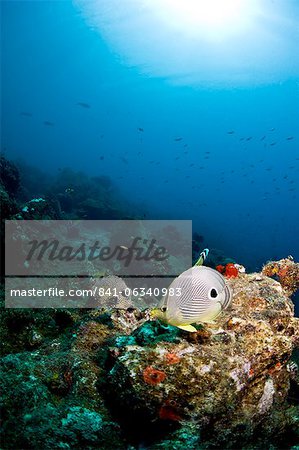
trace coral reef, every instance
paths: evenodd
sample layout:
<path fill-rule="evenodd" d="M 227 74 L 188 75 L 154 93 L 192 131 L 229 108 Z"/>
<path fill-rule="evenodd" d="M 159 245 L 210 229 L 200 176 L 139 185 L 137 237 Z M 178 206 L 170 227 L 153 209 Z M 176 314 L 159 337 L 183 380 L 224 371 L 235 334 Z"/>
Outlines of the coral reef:
<path fill-rule="evenodd" d="M 34 198 L 23 204 L 20 211 L 12 217 L 12 219 L 25 220 L 58 220 L 62 218 L 61 215 L 60 207 L 57 201 L 48 197 L 44 198 Z"/>
<path fill-rule="evenodd" d="M 51 219 L 117 219 L 128 218 L 133 219 L 144 215 L 139 212 L 135 211 L 136 207 L 129 204 L 116 187 L 111 178 L 105 175 L 90 177 L 81 172 L 76 172 L 68 168 L 60 169 L 57 175 L 53 176 L 27 164 L 19 161 L 15 164 L 1 156 L 0 163 L 0 185 L 1 219 L 8 219 L 44 220 Z"/>
<path fill-rule="evenodd" d="M 17 202 L 15 197 L 19 190 L 20 186 L 20 179 L 18 170 L 16 166 L 1 156 L 0 159 L 0 216 L 2 220 L 10 217 L 17 212 L 18 208 Z"/>
<path fill-rule="evenodd" d="M 5 190 L 4 186 L 0 184 L 0 214 L 2 218 L 9 218 L 11 217 L 17 212 L 18 208 L 17 204 L 13 198 L 9 196 L 8 192 Z"/>
<path fill-rule="evenodd" d="M 251 439 L 262 430 L 268 436 L 278 434 L 282 428 L 296 427 L 287 403 L 287 399 L 290 385 L 290 374 L 287 366 L 295 346 L 299 345 L 299 320 L 293 317 L 293 306 L 279 283 L 260 274 L 243 275 L 229 279 L 234 292 L 233 304 L 231 310 L 222 315 L 216 323 L 207 327 L 208 332 L 202 341 L 202 329 L 198 333 L 199 337 L 191 336 L 187 333 L 181 333 L 176 343 L 161 341 L 146 347 L 135 342 L 125 345 L 114 354 L 114 361 L 109 374 L 109 385 L 112 393 L 118 392 L 113 401 L 115 409 L 121 410 L 121 416 L 133 418 L 125 424 L 131 430 L 138 422 L 142 430 L 150 430 L 145 439 L 151 440 L 161 425 L 161 421 L 174 422 L 183 428 L 192 426 L 192 435 L 198 439 L 202 437 L 211 446 L 226 448 L 237 447 Z M 164 424 L 165 430 L 170 424 Z"/>
<path fill-rule="evenodd" d="M 8 193 L 10 195 L 15 196 L 15 195 L 18 191 L 20 187 L 20 177 L 19 172 L 17 168 L 13 163 L 9 161 L 3 156 L 1 156 L 0 159 L 0 183 Z"/>
<path fill-rule="evenodd" d="M 98 448 L 110 450 L 112 448 L 125 448 L 118 425 L 112 421 L 101 401 L 95 387 L 98 371 L 89 361 L 85 361 L 83 357 L 62 349 L 58 342 L 53 342 L 47 349 L 47 359 L 44 354 L 39 352 L 10 355 L 4 357 L 1 364 L 3 373 L 1 380 L 1 391 L 5 393 L 2 399 L 2 417 L 4 421 L 2 443 L 4 448 L 57 449 L 76 448 L 81 449 Z"/>
<path fill-rule="evenodd" d="M 8 309 L 1 314 L 0 328 L 2 339 L 1 381 L 2 402 L 2 449 L 27 448 L 34 449 L 129 449 L 146 448 L 150 449 L 241 448 L 291 448 L 299 443 L 298 421 L 299 417 L 298 392 L 299 319 L 294 317 L 294 308 L 289 296 L 297 287 L 298 264 L 288 258 L 267 264 L 261 273 L 246 274 L 241 272 L 226 279 L 233 291 L 232 306 L 213 323 L 198 325 L 196 333 L 188 333 L 153 318 L 149 309 L 114 309 L 106 308 L 59 310 Z M 76 237 L 82 232 L 71 223 L 69 232 Z M 0 289 L 1 305 L 3 310 L 4 289 Z M 109 277 L 110 281 L 123 282 L 116 277 Z M 268 276 L 278 276 L 278 282 Z"/>
<path fill-rule="evenodd" d="M 288 256 L 290 257 L 277 261 L 270 261 L 263 267 L 262 272 L 266 276 L 279 278 L 278 279 L 281 285 L 288 294 L 289 295 L 293 294 L 299 287 L 299 264 L 294 262 L 292 256 Z"/>

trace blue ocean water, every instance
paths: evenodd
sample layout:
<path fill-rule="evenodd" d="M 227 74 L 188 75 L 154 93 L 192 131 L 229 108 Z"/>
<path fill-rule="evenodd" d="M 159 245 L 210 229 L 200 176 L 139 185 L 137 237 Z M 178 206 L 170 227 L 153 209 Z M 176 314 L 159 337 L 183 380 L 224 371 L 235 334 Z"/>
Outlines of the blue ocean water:
<path fill-rule="evenodd" d="M 81 171 L 90 176 L 108 175 L 125 198 L 135 206 L 141 215 L 149 219 L 193 219 L 193 230 L 204 237 L 203 246 L 217 249 L 254 271 L 267 261 L 292 255 L 299 260 L 299 210 L 298 206 L 299 132 L 298 60 L 297 56 L 299 3 L 291 0 L 253 2 L 262 9 L 246 18 L 254 24 L 238 23 L 248 29 L 245 34 L 240 29 L 227 38 L 225 34 L 232 26 L 211 28 L 205 37 L 204 26 L 198 37 L 193 29 L 194 23 L 179 23 L 179 14 L 171 26 L 164 21 L 173 11 L 158 17 L 158 10 L 150 14 L 147 9 L 149 2 L 99 0 L 82 2 L 62 1 L 1 1 L 2 101 L 1 147 L 8 159 L 22 160 L 52 175 L 65 167 Z"/>

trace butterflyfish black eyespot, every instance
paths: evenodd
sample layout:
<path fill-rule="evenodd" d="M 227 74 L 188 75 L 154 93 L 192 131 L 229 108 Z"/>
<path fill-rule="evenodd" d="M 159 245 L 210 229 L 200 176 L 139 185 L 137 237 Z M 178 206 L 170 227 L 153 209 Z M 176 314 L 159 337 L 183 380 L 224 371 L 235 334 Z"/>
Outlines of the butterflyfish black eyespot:
<path fill-rule="evenodd" d="M 219 295 L 218 294 L 215 288 L 212 288 L 210 292 L 210 296 L 213 298 L 215 298 Z"/>

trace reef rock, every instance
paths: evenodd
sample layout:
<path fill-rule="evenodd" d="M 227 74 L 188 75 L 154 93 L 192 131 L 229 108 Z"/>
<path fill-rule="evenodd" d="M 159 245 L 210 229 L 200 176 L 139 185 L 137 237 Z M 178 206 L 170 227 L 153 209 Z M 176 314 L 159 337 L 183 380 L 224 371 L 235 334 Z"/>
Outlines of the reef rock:
<path fill-rule="evenodd" d="M 294 293 L 299 287 L 299 264 L 294 262 L 293 257 L 289 256 L 288 258 L 285 258 L 278 261 L 270 261 L 263 267 L 262 274 L 272 277 L 276 277 L 279 281 L 284 290 L 290 295 Z"/>
<path fill-rule="evenodd" d="M 194 440 L 193 449 L 203 439 L 211 446 L 227 448 L 249 442 L 253 434 L 276 435 L 281 430 L 294 426 L 294 417 L 288 413 L 287 400 L 290 384 L 290 372 L 288 364 L 293 350 L 299 343 L 299 319 L 295 318 L 293 304 L 279 283 L 261 274 L 243 274 L 228 281 L 233 290 L 232 308 L 220 316 L 216 323 L 208 325 L 194 333 L 186 333 L 175 328 L 176 339 L 172 341 L 160 339 L 151 339 L 151 343 L 145 345 L 140 339 L 124 340 L 123 347 L 110 350 L 113 355 L 108 381 L 110 396 L 119 415 L 125 418 L 128 429 L 143 429 L 143 440 L 151 442 L 163 428 L 178 428 Z M 166 441 L 153 448 L 181 448 L 168 446 Z M 140 335 L 140 329 L 134 331 L 132 337 Z M 190 448 L 181 441 L 182 448 Z M 157 328 L 155 320 L 150 327 Z M 144 429 L 149 433 L 144 436 Z"/>
<path fill-rule="evenodd" d="M 19 172 L 17 168 L 13 163 L 9 161 L 3 156 L 1 156 L 0 159 L 0 183 L 5 189 L 8 193 L 9 195 L 13 196 L 16 194 L 20 187 L 20 177 Z"/>
<path fill-rule="evenodd" d="M 290 448 L 299 443 L 298 370 L 294 349 L 299 346 L 299 319 L 294 317 L 293 303 L 280 283 L 263 274 L 240 274 L 227 280 L 233 290 L 232 306 L 213 324 L 199 325 L 197 333 L 188 333 L 152 318 L 149 310 L 134 309 L 120 310 L 83 309 L 57 310 L 11 309 L 5 310 L 0 325 L 3 337 L 0 384 L 1 393 L 3 448 L 58 449 L 118 449 L 185 450 L 222 448 L 226 449 L 239 448 L 250 450 L 257 448 L 273 449 Z M 4 301 L 4 290 L 0 288 L 0 301 Z"/>

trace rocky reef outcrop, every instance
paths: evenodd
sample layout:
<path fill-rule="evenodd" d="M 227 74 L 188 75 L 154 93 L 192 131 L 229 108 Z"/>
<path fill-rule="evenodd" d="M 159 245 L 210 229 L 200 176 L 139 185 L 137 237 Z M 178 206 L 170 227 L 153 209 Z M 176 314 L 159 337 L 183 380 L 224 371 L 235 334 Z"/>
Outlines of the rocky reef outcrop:
<path fill-rule="evenodd" d="M 202 439 L 209 441 L 209 445 L 223 448 L 237 446 L 248 441 L 263 428 L 263 433 L 277 433 L 285 427 L 291 426 L 292 419 L 288 412 L 289 406 L 286 401 L 289 393 L 291 372 L 289 361 L 294 348 L 299 345 L 299 320 L 293 317 L 293 305 L 278 282 L 260 274 L 244 274 L 230 280 L 234 295 L 231 309 L 223 314 L 215 324 L 206 326 L 193 334 L 180 333 L 175 342 L 165 342 L 162 334 L 162 340 L 145 346 L 135 341 L 119 349 L 114 358 L 114 362 L 109 373 L 109 383 L 115 394 L 115 401 L 121 409 L 123 417 L 130 413 L 132 418 L 131 427 L 142 418 L 148 425 L 142 428 L 153 430 L 153 423 L 173 422 L 188 430 L 188 434 L 197 435 L 199 445 Z M 167 448 L 161 444 L 158 448 Z"/>
<path fill-rule="evenodd" d="M 5 313 L 1 326 L 6 342 L 4 348 L 7 354 L 2 358 L 3 375 L 1 379 L 4 433 L 3 448 L 40 448 L 129 449 L 146 448 L 150 449 L 271 448 L 294 448 L 299 442 L 298 367 L 296 363 L 296 351 L 299 347 L 299 319 L 294 317 L 294 308 L 288 287 L 262 273 L 242 274 L 227 280 L 233 290 L 232 306 L 219 317 L 215 323 L 198 325 L 196 333 L 188 333 L 152 318 L 148 311 L 133 310 L 102 311 L 97 309 L 65 311 L 27 311 L 26 321 L 21 320 L 21 310 L 11 310 Z M 10 333 L 16 322 L 20 332 Z"/>

